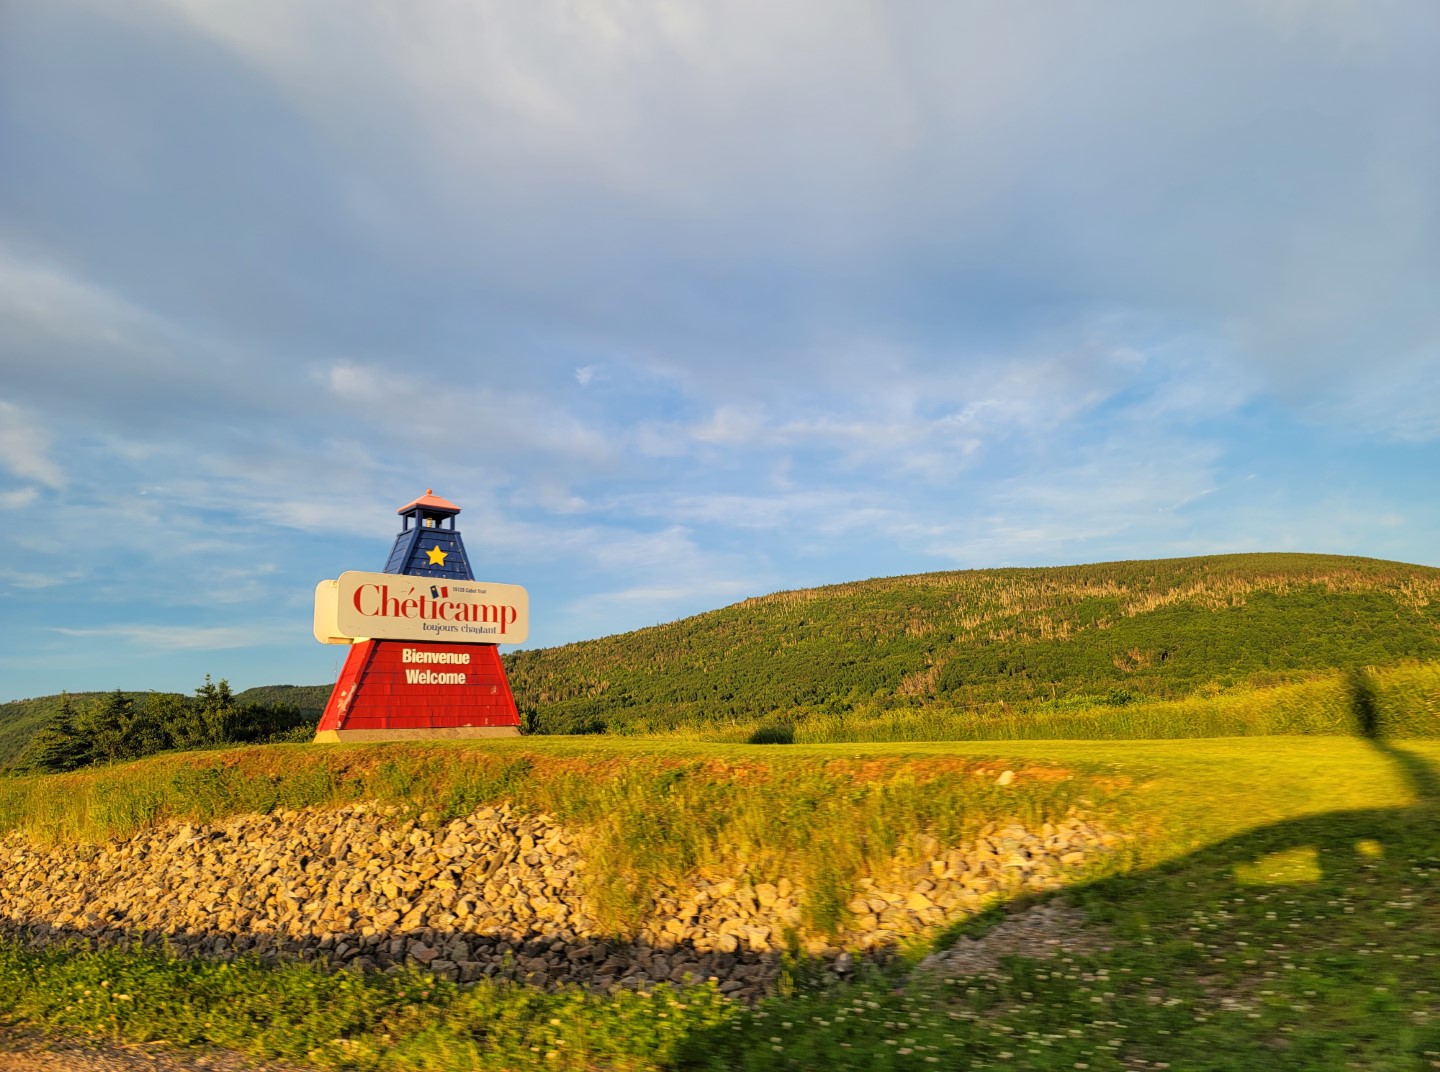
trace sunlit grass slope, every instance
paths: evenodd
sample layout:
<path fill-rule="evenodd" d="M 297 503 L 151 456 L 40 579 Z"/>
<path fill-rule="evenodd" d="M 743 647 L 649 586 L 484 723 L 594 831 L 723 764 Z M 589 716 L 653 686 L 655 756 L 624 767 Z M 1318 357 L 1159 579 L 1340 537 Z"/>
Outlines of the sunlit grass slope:
<path fill-rule="evenodd" d="M 601 871 L 639 886 L 661 869 L 715 863 L 732 842 L 792 873 L 813 850 L 803 835 L 833 824 L 842 836 L 821 847 L 887 837 L 882 854 L 917 832 L 951 833 L 985 816 L 1046 811 L 1075 802 L 1139 835 L 1124 869 L 1070 893 L 1096 935 L 1089 952 L 1003 962 L 993 975 L 945 981 L 907 975 L 907 964 L 838 984 L 796 962 L 777 995 L 751 1010 L 704 986 L 610 995 L 486 983 L 465 992 L 415 973 L 376 976 L 326 975 L 307 965 L 213 964 L 151 952 L 36 952 L 0 941 L 0 1026 L 226 1046 L 328 1068 L 645 1070 L 1006 1068 L 1013 1069 L 1240 1069 L 1427 1069 L 1440 1051 L 1440 833 L 1440 743 L 1275 737 L 1255 740 L 757 747 L 608 740 L 491 742 L 483 745 L 315 750 L 286 745 L 163 758 L 77 775 L 14 780 L 0 786 L 5 826 L 53 836 L 94 837 L 179 815 L 211 820 L 235 810 L 379 796 L 440 814 L 498 798 L 550 810 L 586 832 Z M 1002 765 L 1021 774 L 1009 787 L 988 776 Z M 971 933 L 1007 918 L 998 906 Z"/>
<path fill-rule="evenodd" d="M 1112 866 L 1149 864 L 1261 825 L 1339 808 L 1402 806 L 1411 800 L 1404 778 L 1373 749 L 1354 738 L 1273 738 L 1264 740 L 1078 741 L 790 746 L 786 748 L 595 738 L 557 740 L 538 738 L 463 744 L 329 747 L 279 745 L 165 756 L 71 774 L 0 779 L 0 828 L 45 841 L 93 841 L 175 818 L 209 822 L 232 814 L 367 800 L 406 803 L 437 823 L 502 798 L 575 826 L 586 843 L 591 888 L 605 917 L 619 929 L 646 910 L 654 880 L 678 881 L 700 869 L 728 875 L 745 865 L 756 880 L 789 878 L 807 890 L 806 917 L 822 928 L 832 923 L 858 878 L 879 873 L 895 859 L 920 859 L 925 838 L 956 845 L 989 820 L 1013 816 L 1034 824 L 1062 817 L 1072 805 L 1134 835 L 1134 856 L 1116 857 Z M 1016 771 L 1012 784 L 997 785 L 998 773 Z"/>
<path fill-rule="evenodd" d="M 800 720 L 812 715 L 873 717 L 886 712 L 924 707 L 937 717 L 947 712 L 1007 712 L 1040 704 L 1117 709 L 1139 700 L 1179 700 L 1222 692 L 1237 685 L 1264 686 L 1303 681 L 1336 669 L 1440 658 L 1440 569 L 1360 558 L 1312 555 L 1254 554 L 1043 568 L 966 571 L 887 578 L 765 596 L 666 625 L 562 647 L 513 653 L 505 659 L 518 702 L 542 732 L 662 732 L 726 722 L 745 723 L 778 715 Z"/>
<path fill-rule="evenodd" d="M 758 719 L 737 718 L 687 724 L 665 732 L 667 736 L 694 740 L 822 743 L 826 742 L 1057 739 L 1150 739 L 1288 735 L 1346 735 L 1357 731 L 1357 705 L 1364 705 L 1373 715 L 1374 731 L 1389 736 L 1418 737 L 1440 736 L 1440 662 L 1405 664 L 1318 673 L 1298 683 L 1205 690 L 1184 698 L 1171 700 L 1127 696 L 1122 703 L 1076 696 L 1015 706 L 1004 704 L 958 709 L 941 703 L 841 711 L 798 709 Z"/>

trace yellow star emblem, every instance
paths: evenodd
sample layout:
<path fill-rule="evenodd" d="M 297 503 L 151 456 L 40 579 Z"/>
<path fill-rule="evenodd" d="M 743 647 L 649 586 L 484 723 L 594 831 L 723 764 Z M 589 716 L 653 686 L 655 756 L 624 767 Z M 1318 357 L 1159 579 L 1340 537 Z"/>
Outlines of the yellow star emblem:
<path fill-rule="evenodd" d="M 426 552 L 428 556 L 430 565 L 437 565 L 443 567 L 448 553 L 441 550 L 438 544 L 431 548 Z"/>

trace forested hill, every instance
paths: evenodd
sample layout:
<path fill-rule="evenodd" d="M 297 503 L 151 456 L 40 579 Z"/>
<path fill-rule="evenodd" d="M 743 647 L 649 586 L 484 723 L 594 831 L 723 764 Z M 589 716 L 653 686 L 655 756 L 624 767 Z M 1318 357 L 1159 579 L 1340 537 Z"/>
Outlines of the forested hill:
<path fill-rule="evenodd" d="M 836 712 L 937 703 L 955 707 L 1084 697 L 1115 703 L 1148 696 L 1172 698 L 1237 684 L 1268 684 L 1340 667 L 1440 658 L 1440 569 L 1363 558 L 1288 554 L 1249 554 L 1044 568 L 961 571 L 888 578 L 769 595 L 665 625 L 566 646 L 512 653 L 505 658 L 517 701 L 533 727 L 546 732 L 646 731 L 716 720 L 757 718 L 802 709 Z"/>
<path fill-rule="evenodd" d="M 292 706 L 319 720 L 333 687 L 331 684 L 305 686 L 283 685 L 273 685 L 253 687 L 240 692 L 235 699 L 242 703 L 264 704 L 269 703 Z"/>

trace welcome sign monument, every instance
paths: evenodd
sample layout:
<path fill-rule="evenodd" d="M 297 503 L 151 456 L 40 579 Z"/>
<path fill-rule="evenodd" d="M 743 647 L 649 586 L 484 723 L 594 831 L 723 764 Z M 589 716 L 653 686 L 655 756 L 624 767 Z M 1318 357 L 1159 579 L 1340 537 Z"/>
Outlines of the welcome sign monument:
<path fill-rule="evenodd" d="M 522 643 L 528 635 L 528 592 L 521 586 L 475 581 L 455 520 L 461 509 L 430 490 L 396 512 L 405 518 L 383 573 L 347 571 L 337 579 L 322 581 L 315 590 L 314 634 L 321 643 L 351 645 L 317 730 L 316 743 L 506 736 L 519 734 L 520 717 L 498 651 L 498 643 Z"/>

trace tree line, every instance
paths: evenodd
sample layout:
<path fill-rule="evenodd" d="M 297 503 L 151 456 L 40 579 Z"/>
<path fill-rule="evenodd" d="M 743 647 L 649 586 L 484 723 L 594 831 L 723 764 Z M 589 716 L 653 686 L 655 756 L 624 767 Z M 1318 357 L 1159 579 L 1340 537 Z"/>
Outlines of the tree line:
<path fill-rule="evenodd" d="M 280 703 L 247 703 L 239 701 L 224 678 L 216 684 L 208 675 L 193 697 L 170 693 L 152 692 L 137 698 L 118 689 L 102 697 L 79 703 L 63 693 L 57 709 L 32 737 L 11 767 L 17 771 L 64 772 L 94 765 L 132 760 L 163 751 L 197 749 L 247 743 L 311 740 L 314 732 L 314 716 L 294 706 Z"/>

